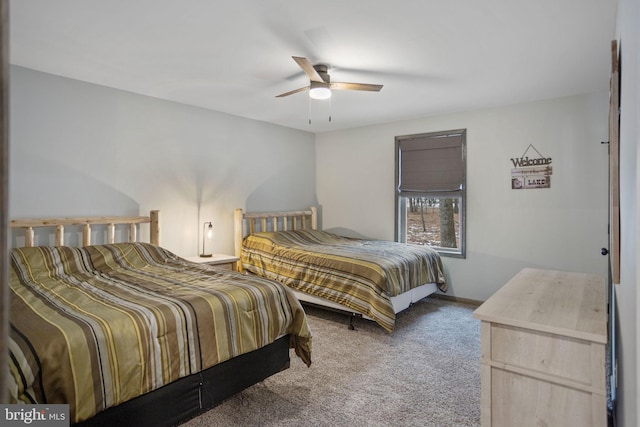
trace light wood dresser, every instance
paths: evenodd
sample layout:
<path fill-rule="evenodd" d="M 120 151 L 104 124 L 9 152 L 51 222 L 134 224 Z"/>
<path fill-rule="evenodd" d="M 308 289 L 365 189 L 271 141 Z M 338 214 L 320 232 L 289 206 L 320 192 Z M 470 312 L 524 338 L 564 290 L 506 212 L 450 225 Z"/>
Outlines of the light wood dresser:
<path fill-rule="evenodd" d="M 481 320 L 481 426 L 543 426 L 547 427 L 562 426 L 607 426 L 606 348 L 607 342 L 607 290 L 604 278 L 598 275 L 531 269 L 524 269 L 474 311 L 474 316 Z"/>

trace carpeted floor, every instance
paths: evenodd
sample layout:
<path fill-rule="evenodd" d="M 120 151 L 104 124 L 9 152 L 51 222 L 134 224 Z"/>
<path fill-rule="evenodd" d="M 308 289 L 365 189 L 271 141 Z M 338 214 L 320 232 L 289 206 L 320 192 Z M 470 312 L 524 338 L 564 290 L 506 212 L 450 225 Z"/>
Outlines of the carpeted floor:
<path fill-rule="evenodd" d="M 356 330 L 348 330 L 348 316 L 310 307 L 306 309 L 313 336 L 313 363 L 309 369 L 292 353 L 291 367 L 251 387 L 198 417 L 184 423 L 184 427 L 221 426 L 475 426 L 480 425 L 480 359 L 479 322 L 472 317 L 474 306 L 427 297 L 398 315 L 395 332 L 389 334 L 372 322 L 356 318 Z"/>

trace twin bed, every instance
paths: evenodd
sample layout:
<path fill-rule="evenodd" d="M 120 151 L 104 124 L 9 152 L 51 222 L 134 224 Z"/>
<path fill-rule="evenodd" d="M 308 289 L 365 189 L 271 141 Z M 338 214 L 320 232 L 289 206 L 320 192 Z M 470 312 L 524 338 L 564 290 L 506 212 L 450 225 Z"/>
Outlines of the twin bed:
<path fill-rule="evenodd" d="M 231 395 L 288 367 L 290 347 L 308 366 L 311 362 L 311 336 L 303 309 L 295 296 L 285 287 L 273 281 L 188 262 L 157 245 L 159 241 L 158 212 L 154 210 L 149 217 L 115 217 L 12 221 L 11 227 L 25 229 L 24 247 L 12 248 L 10 255 L 10 357 L 9 394 L 12 402 L 59 404 L 69 404 L 71 424 L 87 425 L 175 425 L 218 403 Z M 135 236 L 138 224 L 150 223 L 151 244 L 132 241 L 115 243 L 116 227 L 121 223 L 128 225 L 130 235 Z M 34 227 L 56 227 L 54 246 L 35 246 Z M 65 226 L 82 226 L 82 247 L 64 246 Z M 105 223 L 106 244 L 91 245 L 92 225 Z"/>
<path fill-rule="evenodd" d="M 259 276 L 279 281 L 292 289 L 300 301 L 338 310 L 351 314 L 351 329 L 354 316 L 362 317 L 373 320 L 390 333 L 395 326 L 395 315 L 417 301 L 439 290 L 446 291 L 446 282 L 442 262 L 437 252 L 430 247 L 377 240 L 352 239 L 318 230 L 317 211 L 314 206 L 307 210 L 278 212 L 248 213 L 236 208 L 234 223 L 235 248 L 236 256 L 240 258 L 240 269 Z"/>

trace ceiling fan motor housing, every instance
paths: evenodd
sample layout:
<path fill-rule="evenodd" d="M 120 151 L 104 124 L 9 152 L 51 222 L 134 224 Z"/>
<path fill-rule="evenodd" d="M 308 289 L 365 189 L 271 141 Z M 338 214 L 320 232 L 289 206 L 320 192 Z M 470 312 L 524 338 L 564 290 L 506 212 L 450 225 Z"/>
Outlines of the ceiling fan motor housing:
<path fill-rule="evenodd" d="M 330 76 L 328 73 L 328 66 L 324 64 L 318 64 L 313 66 L 313 67 L 318 73 L 325 83 L 330 83 Z"/>

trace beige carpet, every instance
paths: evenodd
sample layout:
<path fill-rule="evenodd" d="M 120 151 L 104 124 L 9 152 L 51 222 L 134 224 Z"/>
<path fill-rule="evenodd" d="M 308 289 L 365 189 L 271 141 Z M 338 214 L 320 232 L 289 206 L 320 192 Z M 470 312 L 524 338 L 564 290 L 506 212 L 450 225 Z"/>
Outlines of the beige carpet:
<path fill-rule="evenodd" d="M 395 332 L 389 334 L 372 322 L 360 319 L 355 322 L 356 330 L 347 330 L 348 316 L 314 308 L 306 308 L 313 335 L 313 363 L 309 369 L 292 353 L 291 367 L 251 387 L 198 417 L 186 423 L 184 427 L 221 426 L 475 426 L 480 425 L 479 321 L 472 317 L 473 306 L 427 297 L 398 315 Z"/>

